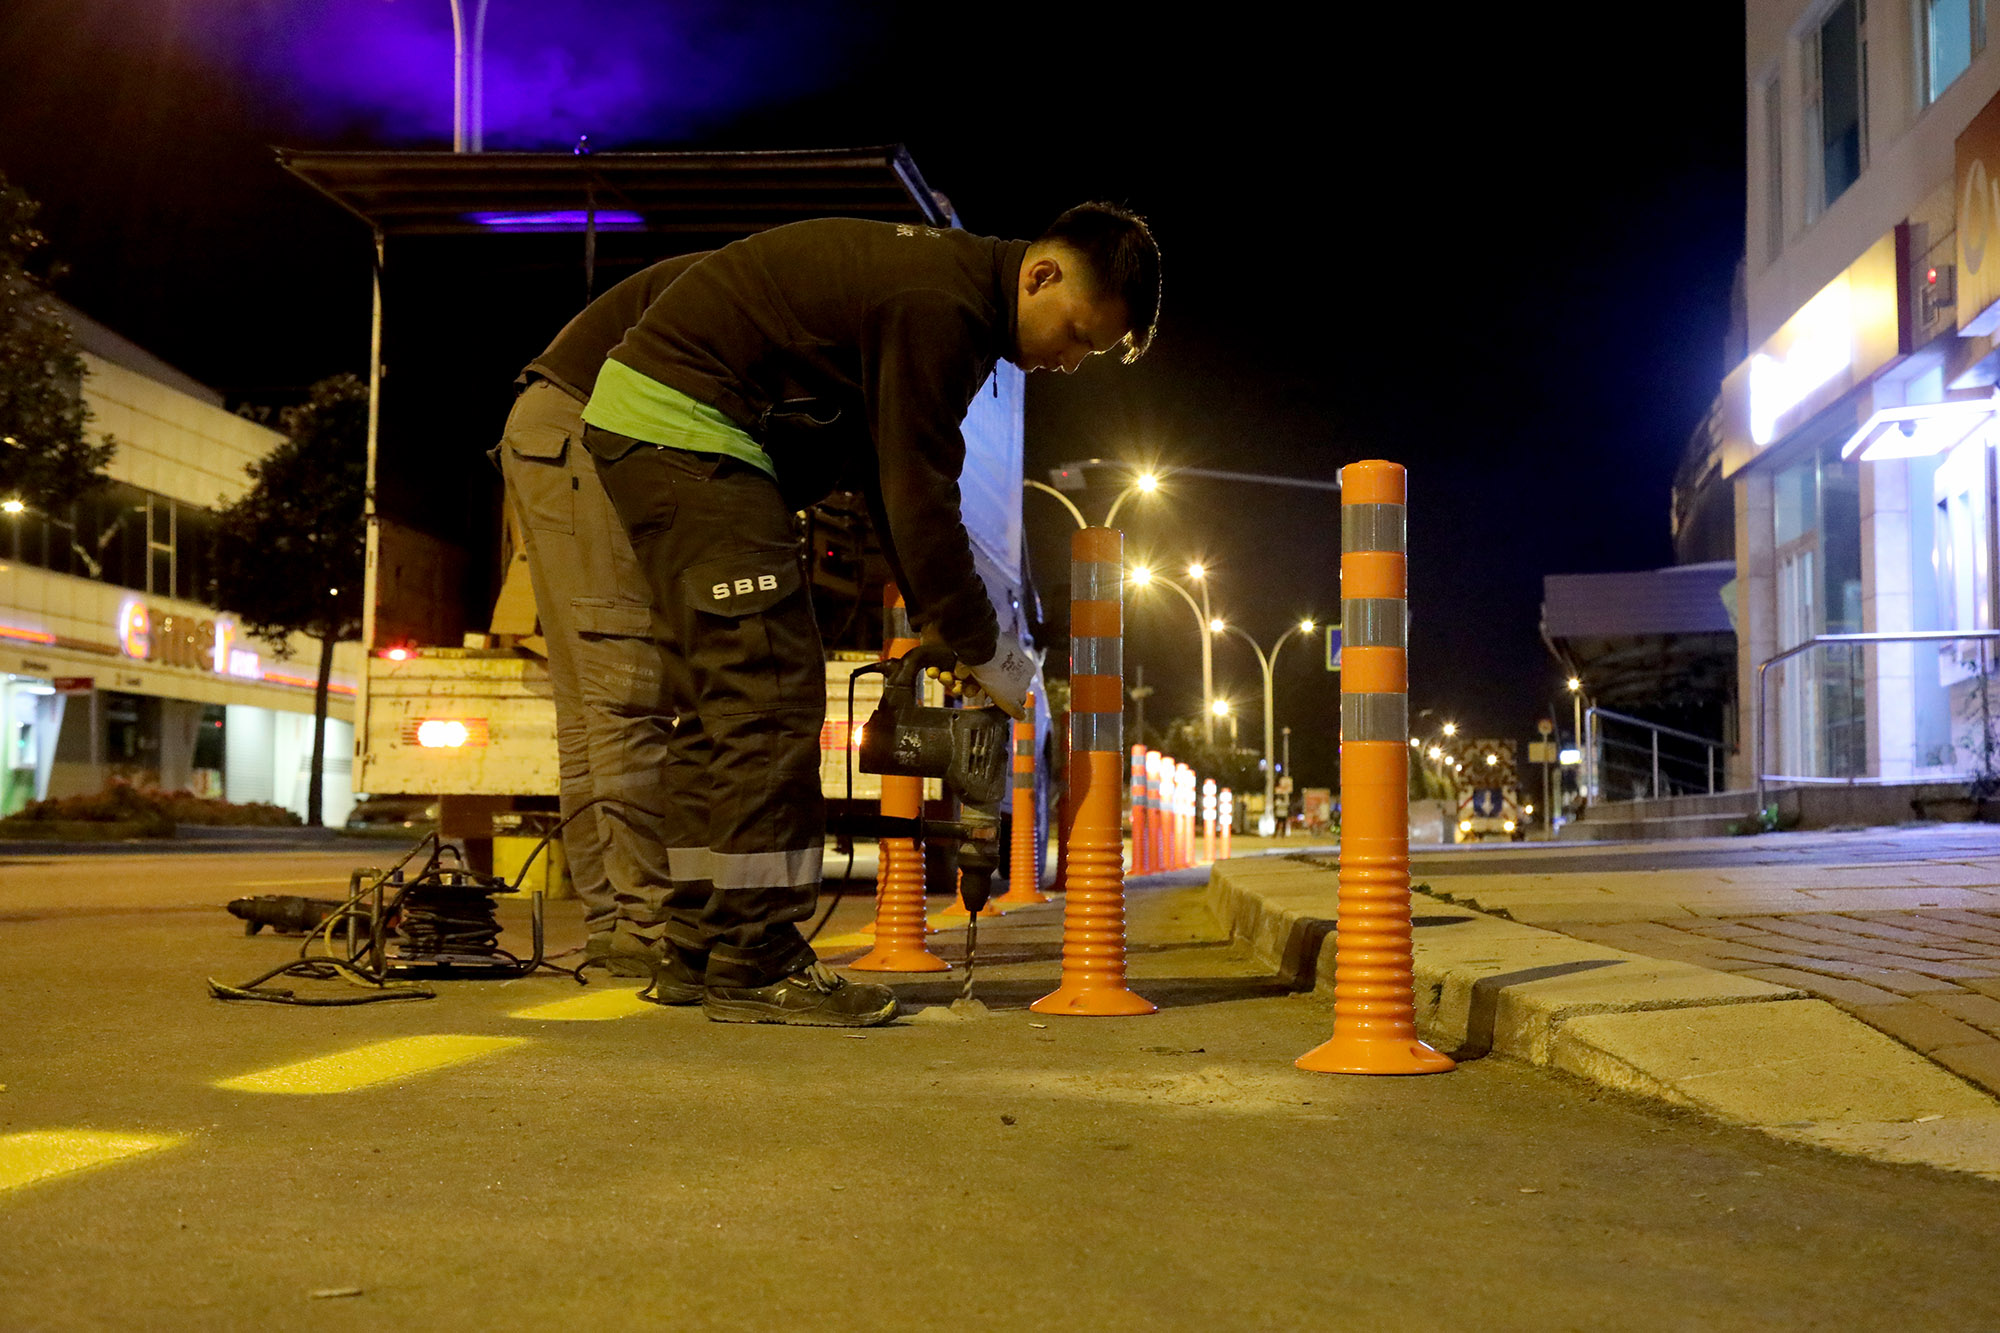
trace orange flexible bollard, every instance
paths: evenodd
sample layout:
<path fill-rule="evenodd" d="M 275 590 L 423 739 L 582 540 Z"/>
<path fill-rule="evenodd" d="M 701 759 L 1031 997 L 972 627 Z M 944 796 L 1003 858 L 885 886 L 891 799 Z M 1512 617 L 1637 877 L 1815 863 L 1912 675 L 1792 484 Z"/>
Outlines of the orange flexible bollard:
<path fill-rule="evenodd" d="M 1336 942 L 1334 1035 L 1294 1063 L 1304 1070 L 1363 1074 L 1441 1073 L 1455 1067 L 1453 1060 L 1418 1040 L 1414 1024 L 1408 826 L 1406 475 L 1400 464 L 1367 460 L 1342 469 L 1342 581 L 1343 615 L 1341 729 L 1342 824 Z"/>
<path fill-rule="evenodd" d="M 1036 697 L 1031 690 L 1026 700 L 1026 717 L 1015 722 L 1013 729 L 1015 744 L 1012 778 L 1013 788 L 1013 817 L 1010 847 L 1010 871 L 1008 891 L 995 900 L 1004 907 L 1035 905 L 1050 901 L 1039 887 L 1039 868 L 1035 770 L 1037 757 L 1035 739 L 1036 717 Z"/>
<path fill-rule="evenodd" d="M 1192 769 L 1184 763 L 1177 763 L 1173 775 L 1173 802 L 1177 868 L 1185 869 L 1193 866 L 1192 822 L 1188 799 L 1193 777 Z"/>
<path fill-rule="evenodd" d="M 1148 771 L 1148 800 L 1149 826 L 1154 848 L 1152 867 L 1156 872 L 1173 870 L 1173 846 L 1170 834 L 1170 819 L 1166 797 L 1168 775 L 1174 762 L 1170 757 L 1162 754 Z"/>
<path fill-rule="evenodd" d="M 1218 819 L 1221 826 L 1220 833 L 1220 860 L 1230 860 L 1233 830 L 1234 810 L 1233 790 L 1224 787 L 1218 794 Z"/>
<path fill-rule="evenodd" d="M 1182 764 L 1178 772 L 1177 802 L 1180 814 L 1182 845 L 1182 868 L 1190 868 L 1196 864 L 1195 847 L 1195 774 L 1191 766 Z"/>
<path fill-rule="evenodd" d="M 1139 778 L 1142 791 L 1139 798 L 1147 804 L 1143 822 L 1146 827 L 1146 867 L 1139 875 L 1151 875 L 1156 871 L 1164 871 L 1166 859 L 1160 855 L 1160 758 L 1160 751 L 1146 751 L 1146 773 Z"/>
<path fill-rule="evenodd" d="M 1212 779 L 1204 779 L 1202 791 L 1202 812 L 1204 824 L 1204 860 L 1212 864 L 1216 858 L 1217 783 Z"/>
<path fill-rule="evenodd" d="M 1067 745 L 1058 741 L 1057 750 L 1062 754 L 1065 765 L 1057 803 L 1055 836 L 1056 852 L 1056 868 L 1052 886 L 1056 892 L 1066 892 L 1068 879 L 1068 834 L 1073 822 L 1073 796 L 1075 775 L 1067 768 Z M 1051 716 L 1052 727 L 1060 725 L 1066 735 L 1068 724 L 1068 712 Z"/>
<path fill-rule="evenodd" d="M 1137 875 L 1146 873 L 1144 829 L 1144 759 L 1148 751 L 1144 745 L 1136 744 L 1130 747 L 1131 760 L 1130 775 L 1130 815 L 1131 839 L 1130 874 Z"/>
<path fill-rule="evenodd" d="M 949 970 L 950 964 L 928 951 L 923 848 L 918 839 L 884 838 L 878 840 L 878 867 L 874 946 L 865 956 L 847 965 L 852 970 L 895 972 L 931 972 Z M 918 646 L 918 636 L 910 625 L 904 600 L 892 584 L 884 590 L 885 658 L 898 658 Z M 881 776 L 880 812 L 885 816 L 916 818 L 922 815 L 922 778 L 898 775 Z"/>
<path fill-rule="evenodd" d="M 1068 833 L 1070 875 L 1065 902 L 1061 982 L 1058 989 L 1029 1006 L 1039 1013 L 1091 1016 L 1137 1015 L 1155 1012 L 1155 1006 L 1126 988 L 1121 802 L 1127 759 L 1123 738 L 1122 625 L 1122 537 L 1115 529 L 1086 528 L 1073 535 L 1069 767 L 1076 798 L 1073 824 Z"/>

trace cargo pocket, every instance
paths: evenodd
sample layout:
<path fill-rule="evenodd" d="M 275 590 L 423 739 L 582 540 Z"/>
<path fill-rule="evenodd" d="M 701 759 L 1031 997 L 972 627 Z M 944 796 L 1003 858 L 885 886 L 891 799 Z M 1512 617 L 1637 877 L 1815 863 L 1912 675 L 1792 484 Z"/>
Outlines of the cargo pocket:
<path fill-rule="evenodd" d="M 577 629 L 581 633 L 609 636 L 637 638 L 656 637 L 662 628 L 648 605 L 635 602 L 602 598 L 577 597 L 571 603 Z"/>
<path fill-rule="evenodd" d="M 746 552 L 709 561 L 691 567 L 682 574 L 684 594 L 689 605 L 702 612 L 731 617 L 741 617 L 766 612 L 802 586 L 795 552 L 791 546 Z"/>
<path fill-rule="evenodd" d="M 558 426 L 531 422 L 508 433 L 502 442 L 509 454 L 508 475 L 518 500 L 523 521 L 532 530 L 570 534 L 575 531 L 574 487 L 566 462 L 571 440 L 570 432 Z"/>

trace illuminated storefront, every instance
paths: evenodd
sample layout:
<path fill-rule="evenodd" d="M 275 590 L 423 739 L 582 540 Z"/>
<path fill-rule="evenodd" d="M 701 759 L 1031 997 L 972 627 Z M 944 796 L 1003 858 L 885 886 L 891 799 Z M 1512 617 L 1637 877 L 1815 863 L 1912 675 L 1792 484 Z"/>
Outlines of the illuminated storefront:
<path fill-rule="evenodd" d="M 1752 779 L 1761 673 L 1763 771 L 1796 782 L 1957 782 L 2000 767 L 2000 697 L 1983 689 L 2000 667 L 1996 641 L 1973 637 L 2000 627 L 1995 454 L 2000 363 L 2000 191 L 2000 100 L 1994 101 L 1957 136 L 1954 178 L 1802 304 L 1724 380 L 1724 471 L 1736 488 L 1740 697 L 1745 701 L 1740 779 Z M 1813 643 L 1842 634 L 1871 636 L 1867 642 Z"/>
<path fill-rule="evenodd" d="M 296 636 L 283 660 L 243 633 L 234 617 L 200 603 L 213 506 L 248 489 L 243 466 L 268 452 L 281 437 L 224 409 L 219 397 L 80 316 L 76 321 L 88 371 L 84 391 L 93 426 L 120 442 L 107 485 L 61 513 L 0 512 L 0 721 L 5 727 L 0 813 L 10 813 L 31 800 L 96 792 L 113 779 L 241 801 L 270 801 L 304 814 L 309 781 L 318 644 Z M 351 804 L 352 704 L 358 644 L 336 648 L 325 738 L 323 819 L 337 825 Z"/>

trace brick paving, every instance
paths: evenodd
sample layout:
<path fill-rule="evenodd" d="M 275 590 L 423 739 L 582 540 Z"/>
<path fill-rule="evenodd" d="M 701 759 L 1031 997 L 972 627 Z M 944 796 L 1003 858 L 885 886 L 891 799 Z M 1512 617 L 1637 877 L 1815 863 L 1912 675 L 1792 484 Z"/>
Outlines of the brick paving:
<path fill-rule="evenodd" d="M 1562 932 L 1634 953 L 1735 973 L 1805 991 L 1831 1003 L 1993 1093 L 2000 1094 L 2000 910 L 1942 908 L 1697 917 L 1614 923 L 1563 923 Z"/>

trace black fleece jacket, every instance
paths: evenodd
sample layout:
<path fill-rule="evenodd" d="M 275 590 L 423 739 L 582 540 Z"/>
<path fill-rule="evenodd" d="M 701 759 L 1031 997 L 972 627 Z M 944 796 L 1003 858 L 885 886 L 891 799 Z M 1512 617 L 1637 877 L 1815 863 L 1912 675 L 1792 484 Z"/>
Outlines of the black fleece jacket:
<path fill-rule="evenodd" d="M 588 403 L 602 365 L 611 350 L 658 296 L 682 273 L 710 252 L 695 252 L 656 263 L 625 278 L 595 298 L 565 325 L 548 347 L 524 369 L 523 375 L 540 375 L 579 401 Z"/>
<path fill-rule="evenodd" d="M 835 475 L 844 474 L 867 494 L 900 585 L 917 623 L 933 623 L 962 661 L 985 662 L 997 649 L 997 621 L 962 522 L 958 482 L 966 451 L 960 428 L 968 406 L 1001 357 L 1014 354 L 1017 278 L 1029 244 L 928 227 L 844 219 L 819 219 L 778 227 L 715 250 L 679 274 L 610 351 L 610 358 L 726 413 L 769 451 L 788 501 L 801 505 L 822 496 Z"/>

